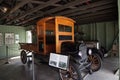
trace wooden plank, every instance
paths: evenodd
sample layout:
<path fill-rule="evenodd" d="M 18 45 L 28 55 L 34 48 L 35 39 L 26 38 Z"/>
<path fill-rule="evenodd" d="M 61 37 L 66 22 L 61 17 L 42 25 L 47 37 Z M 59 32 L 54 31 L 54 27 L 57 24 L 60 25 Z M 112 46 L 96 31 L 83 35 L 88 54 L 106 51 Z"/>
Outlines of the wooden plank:
<path fill-rule="evenodd" d="M 112 5 L 106 5 L 102 7 L 98 7 L 84 11 L 80 12 L 79 15 L 81 15 L 77 18 L 81 18 L 80 19 L 85 17 L 99 14 L 102 14 L 114 11 L 111 9 L 110 10 L 108 9 L 107 11 L 103 11 L 99 12 L 101 11 L 89 14 L 85 14 L 84 16 L 84 13 L 94 12 L 94 11 L 103 9 L 113 7 L 115 6 L 111 4 Z M 24 21 L 23 24 L 38 17 L 41 17 L 39 15 L 37 16 L 35 16 L 29 19 Z M 18 23 L 19 25 L 23 23 Z M 69 16 L 69 15 L 65 15 L 68 16 Z M 76 12 L 75 14 L 77 14 Z M 73 14 L 69 14 L 71 15 Z M 73 17 L 73 19 L 74 19 L 74 18 Z"/>
<path fill-rule="evenodd" d="M 17 10 L 24 5 L 33 0 L 22 0 L 20 3 L 16 4 L 16 6 L 12 9 L 11 9 L 9 13 L 6 13 L 2 18 L 1 16 L 0 20 L 2 20 L 7 16 L 11 14 Z"/>
<path fill-rule="evenodd" d="M 94 17 L 90 17 L 85 19 L 77 20 L 76 23 L 79 24 L 83 24 L 92 23 L 99 22 L 108 21 L 117 20 L 117 15 L 113 13 L 109 13 L 111 14 L 103 15 L 99 15 L 98 17 L 98 15 Z"/>
<path fill-rule="evenodd" d="M 45 4 L 45 2 L 40 1 L 36 1 L 35 0 L 31 1 L 31 3 L 40 4 Z"/>
<path fill-rule="evenodd" d="M 15 11 L 24 5 L 30 2 L 31 1 L 33 0 L 23 0 L 22 2 L 17 4 L 10 12 L 11 13 L 15 12 Z"/>
<path fill-rule="evenodd" d="M 78 16 L 72 18 L 75 19 L 77 19 L 75 20 L 80 19 L 87 18 L 91 16 L 99 15 L 103 15 L 108 13 L 108 14 L 112 12 L 117 12 L 117 9 L 111 8 L 112 9 L 101 10 L 103 11 L 98 11 L 94 13 L 91 13 L 85 14 Z"/>
<path fill-rule="evenodd" d="M 37 7 L 32 9 L 28 11 L 24 14 L 20 16 L 15 17 L 14 19 L 6 23 L 8 24 L 12 23 L 14 21 L 22 18 L 35 12 L 36 12 L 41 9 L 50 5 L 54 4 L 59 1 L 61 0 L 50 0 L 44 4 L 42 4 L 38 6 Z"/>
<path fill-rule="evenodd" d="M 50 14 L 57 11 L 64 9 L 70 7 L 68 8 L 72 7 L 70 8 L 76 8 L 74 6 L 78 4 L 81 4 L 86 2 L 87 1 L 89 0 L 77 0 L 75 1 L 62 6 L 60 6 L 54 9 L 46 11 L 45 13 L 44 11 L 44 15 L 46 14 Z M 24 21 L 24 23 L 25 23 L 38 17 L 42 17 L 43 15 L 43 14 L 38 14 L 40 15 L 37 15 L 34 17 L 28 20 Z M 53 5 L 55 5 L 54 3 Z M 20 22 L 19 24 L 21 24 Z M 72 5 L 72 6 L 71 7 L 71 5 Z M 22 16 L 21 15 L 21 17 L 22 17 Z M 12 21 L 11 20 L 11 22 L 12 22 Z"/>
<path fill-rule="evenodd" d="M 32 20 L 34 20 L 34 19 L 39 17 L 39 15 L 37 15 L 33 17 L 28 19 L 16 24 L 17 25 L 25 24 L 26 23 Z M 41 15 L 43 15 L 43 13 L 41 11 Z"/>
<path fill-rule="evenodd" d="M 100 6 L 86 10 L 77 12 L 75 13 L 65 15 L 69 17 L 72 16 L 79 15 L 91 12 L 95 12 L 99 10 L 102 10 L 111 8 L 116 7 L 116 5 L 110 4 L 108 5 Z"/>
<path fill-rule="evenodd" d="M 48 14 L 53 13 L 57 11 L 59 11 L 69 7 L 69 6 L 73 6 L 84 3 L 90 0 L 75 0 L 75 1 L 68 3 L 64 5 L 51 10 L 44 12 Z"/>
<path fill-rule="evenodd" d="M 109 12 L 109 13 L 102 15 L 104 14 L 100 14 L 92 16 L 91 16 L 84 18 L 80 19 L 81 18 L 75 20 L 77 21 L 80 20 L 79 21 L 91 19 L 92 21 L 92 19 L 95 20 L 92 18 L 98 18 L 99 20 L 101 16 L 102 19 L 105 15 L 105 17 L 108 16 L 110 17 L 111 14 L 111 17 L 114 17 L 114 15 L 118 15 L 117 14 L 113 12 Z"/>
<path fill-rule="evenodd" d="M 78 7 L 75 9 L 74 9 L 67 11 L 63 11 L 56 14 L 54 15 L 63 15 L 68 14 L 78 11 L 82 10 L 80 11 L 86 10 L 86 9 L 95 7 L 104 5 L 109 4 L 115 2 L 115 0 L 101 0 L 103 1 L 99 1 L 92 3 L 91 4 Z"/>

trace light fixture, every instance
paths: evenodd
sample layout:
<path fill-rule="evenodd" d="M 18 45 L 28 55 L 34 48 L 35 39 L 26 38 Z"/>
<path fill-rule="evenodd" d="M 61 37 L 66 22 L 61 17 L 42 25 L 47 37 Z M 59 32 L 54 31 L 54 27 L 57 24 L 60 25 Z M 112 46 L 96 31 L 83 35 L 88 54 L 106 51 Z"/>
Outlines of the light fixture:
<path fill-rule="evenodd" d="M 8 11 L 8 8 L 4 7 L 0 7 L 0 10 L 5 13 Z"/>

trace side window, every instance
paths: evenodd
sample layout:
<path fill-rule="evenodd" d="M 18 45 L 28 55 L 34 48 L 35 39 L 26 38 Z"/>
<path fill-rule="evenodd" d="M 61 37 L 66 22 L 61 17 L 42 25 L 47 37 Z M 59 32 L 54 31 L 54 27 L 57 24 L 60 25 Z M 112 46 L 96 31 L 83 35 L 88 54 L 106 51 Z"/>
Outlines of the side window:
<path fill-rule="evenodd" d="M 26 31 L 26 42 L 28 43 L 32 43 L 32 35 L 31 31 Z"/>
<path fill-rule="evenodd" d="M 63 25 L 59 24 L 59 31 L 62 32 L 72 32 L 72 27 L 70 26 Z"/>

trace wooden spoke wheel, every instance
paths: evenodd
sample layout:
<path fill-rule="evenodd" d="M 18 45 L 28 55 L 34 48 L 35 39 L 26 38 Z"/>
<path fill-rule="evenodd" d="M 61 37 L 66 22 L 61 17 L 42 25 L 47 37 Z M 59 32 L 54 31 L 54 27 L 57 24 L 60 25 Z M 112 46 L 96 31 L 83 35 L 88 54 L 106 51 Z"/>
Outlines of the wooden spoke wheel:
<path fill-rule="evenodd" d="M 20 55 L 21 59 L 21 62 L 24 64 L 28 63 L 27 62 L 27 54 L 24 50 L 22 51 L 21 52 L 21 57 Z"/>
<path fill-rule="evenodd" d="M 97 71 L 101 68 L 102 62 L 100 57 L 98 56 L 100 55 L 94 54 L 93 54 L 89 56 L 89 61 L 92 63 L 90 68 L 91 68 L 93 72 Z"/>
<path fill-rule="evenodd" d="M 69 71 L 65 70 L 59 69 L 60 78 L 62 78 L 59 80 L 83 80 L 81 76 L 81 74 L 77 68 L 75 66 L 71 65 L 69 67 Z"/>

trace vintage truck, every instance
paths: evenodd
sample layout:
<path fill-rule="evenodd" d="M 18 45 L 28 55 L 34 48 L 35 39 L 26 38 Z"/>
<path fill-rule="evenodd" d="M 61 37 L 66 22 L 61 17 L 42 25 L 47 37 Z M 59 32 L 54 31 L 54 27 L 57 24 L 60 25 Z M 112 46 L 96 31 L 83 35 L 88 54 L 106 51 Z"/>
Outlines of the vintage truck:
<path fill-rule="evenodd" d="M 51 52 L 59 54 L 61 54 L 61 48 L 62 48 L 61 44 L 64 42 L 73 42 L 73 43 L 75 42 L 74 37 L 74 25 L 75 21 L 69 18 L 62 16 L 56 16 L 54 17 L 47 17 L 42 19 L 38 21 L 36 26 L 34 30 L 32 31 L 36 37 L 36 43 L 20 43 L 21 55 L 20 53 L 22 63 L 24 64 L 27 63 L 28 57 L 28 55 L 27 54 L 31 52 L 35 54 L 45 56 L 49 56 Z M 94 71 L 98 70 L 101 66 L 101 62 L 96 56 L 92 55 L 93 56 L 89 56 L 89 58 L 91 61 L 93 66 L 92 67 Z"/>

